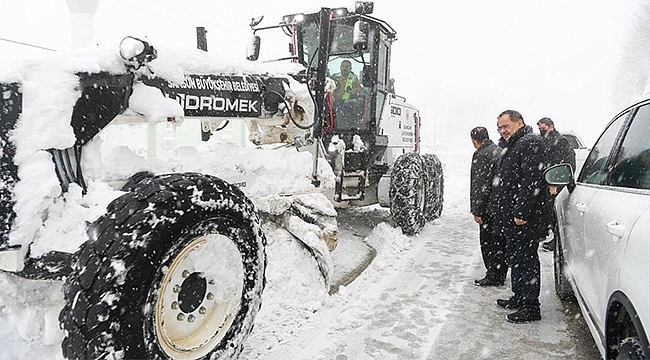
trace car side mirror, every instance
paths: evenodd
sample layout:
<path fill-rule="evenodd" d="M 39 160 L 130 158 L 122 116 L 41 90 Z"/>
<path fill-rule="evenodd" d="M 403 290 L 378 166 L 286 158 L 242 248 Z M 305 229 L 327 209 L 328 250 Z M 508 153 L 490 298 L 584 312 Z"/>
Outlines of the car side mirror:
<path fill-rule="evenodd" d="M 253 35 L 249 40 L 249 42 L 247 48 L 246 58 L 251 61 L 256 61 L 259 57 L 260 50 L 261 44 L 261 40 L 260 36 L 256 35 Z"/>
<path fill-rule="evenodd" d="M 544 174 L 544 178 L 546 182 L 550 185 L 561 186 L 566 186 L 571 193 L 575 187 L 575 181 L 573 175 L 573 168 L 568 164 L 563 163 L 552 166 L 545 170 Z"/>
<path fill-rule="evenodd" d="M 369 26 L 368 22 L 364 21 L 358 21 L 354 23 L 353 36 L 353 48 L 356 50 L 365 50 L 368 48 Z"/>

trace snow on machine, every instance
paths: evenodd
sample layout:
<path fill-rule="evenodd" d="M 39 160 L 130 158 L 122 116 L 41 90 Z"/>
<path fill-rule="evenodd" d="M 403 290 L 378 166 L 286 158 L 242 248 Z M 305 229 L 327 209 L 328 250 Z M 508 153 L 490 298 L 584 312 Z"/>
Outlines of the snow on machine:
<path fill-rule="evenodd" d="M 205 51 L 169 48 L 131 37 L 124 38 L 117 53 L 113 48 L 86 48 L 19 63 L 0 72 L 0 269 L 26 278 L 63 278 L 64 306 L 58 319 L 65 333 L 62 348 L 65 358 L 236 358 L 253 327 L 265 284 L 267 229 L 281 229 L 300 241 L 315 259 L 327 287 L 333 268 L 329 252 L 336 247 L 338 235 L 335 207 L 377 204 L 388 207 L 395 222 L 406 234 L 417 234 L 427 221 L 438 218 L 442 210 L 443 180 L 441 163 L 434 154 L 419 155 L 420 112 L 392 90 L 389 70 L 391 45 L 397 33 L 386 23 L 371 16 L 373 4 L 358 1 L 354 10 L 322 8 L 316 13 L 287 15 L 280 24 L 259 28 L 260 18 L 251 23 L 254 33 L 246 61 L 217 58 Z M 276 30 L 289 37 L 291 54 L 280 61 L 260 60 L 261 34 Z M 359 88 L 345 96 L 336 97 L 339 67 L 346 60 L 357 75 L 358 84 L 344 83 Z M 218 138 L 236 124 L 245 124 L 253 147 L 237 147 Z M 280 163 L 262 165 L 256 159 L 273 151 Z"/>

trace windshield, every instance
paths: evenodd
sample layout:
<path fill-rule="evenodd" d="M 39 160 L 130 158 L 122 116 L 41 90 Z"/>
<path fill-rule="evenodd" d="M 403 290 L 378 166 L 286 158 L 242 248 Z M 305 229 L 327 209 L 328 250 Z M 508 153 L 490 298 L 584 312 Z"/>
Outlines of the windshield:
<path fill-rule="evenodd" d="M 360 54 L 353 48 L 353 36 L 354 22 L 356 18 L 352 17 L 350 18 L 332 20 L 331 35 L 330 56 L 342 55 L 357 56 Z M 320 26 L 314 17 L 303 23 L 300 30 L 302 43 L 302 55 L 301 62 L 312 67 L 316 66 Z M 359 56 L 357 61 L 362 62 Z M 367 54 L 368 50 L 363 53 Z"/>
<path fill-rule="evenodd" d="M 353 24 L 349 24 L 345 23 L 338 21 L 340 22 L 333 22 L 332 30 L 333 32 L 332 40 L 330 50 L 330 54 L 333 55 L 344 54 L 354 52 L 355 50 L 353 46 Z"/>

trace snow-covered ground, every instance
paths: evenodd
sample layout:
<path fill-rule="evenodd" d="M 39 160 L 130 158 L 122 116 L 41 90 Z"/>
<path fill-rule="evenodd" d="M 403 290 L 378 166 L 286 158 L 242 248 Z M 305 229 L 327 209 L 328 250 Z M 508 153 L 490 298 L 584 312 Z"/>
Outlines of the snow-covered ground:
<path fill-rule="evenodd" d="M 554 295 L 552 285 L 552 254 L 541 253 L 543 273 L 542 286 L 542 321 L 524 326 L 507 323 L 504 317 L 507 312 L 494 306 L 494 299 L 511 295 L 508 286 L 496 288 L 477 288 L 470 281 L 483 275 L 476 228 L 468 211 L 469 164 L 472 153 L 447 151 L 438 153 L 445 167 L 445 200 L 442 218 L 428 225 L 418 236 L 408 237 L 385 221 L 377 225 L 363 241 L 378 253 L 367 269 L 349 285 L 340 287 L 338 292 L 329 296 L 315 261 L 299 243 L 277 230 L 269 229 L 267 283 L 262 306 L 241 358 L 246 359 L 460 359 L 468 358 L 589 359 L 599 355 L 593 352 L 593 343 L 578 343 L 568 327 L 564 308 Z M 63 335 L 56 321 L 62 305 L 61 282 L 25 280 L 8 274 L 0 274 L 0 337 L 4 343 L 0 359 L 61 359 L 60 344 Z M 339 248 L 333 252 L 336 271 L 342 271 L 347 261 L 354 262 L 367 254 L 367 246 L 359 246 L 359 236 L 340 239 Z M 374 216 L 386 210 L 375 206 L 348 212 L 355 217 Z"/>

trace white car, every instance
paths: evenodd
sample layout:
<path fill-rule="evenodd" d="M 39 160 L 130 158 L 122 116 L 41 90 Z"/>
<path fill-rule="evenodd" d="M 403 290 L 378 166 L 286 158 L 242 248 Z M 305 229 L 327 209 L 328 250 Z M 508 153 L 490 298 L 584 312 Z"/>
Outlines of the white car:
<path fill-rule="evenodd" d="M 555 252 L 555 291 L 562 300 L 577 299 L 583 315 L 604 359 L 650 359 L 649 335 L 650 327 L 650 155 L 650 98 L 625 109 L 611 121 L 594 145 L 576 179 L 567 163 L 548 168 L 544 176 L 550 185 L 565 185 L 555 202 L 559 231 Z"/>

